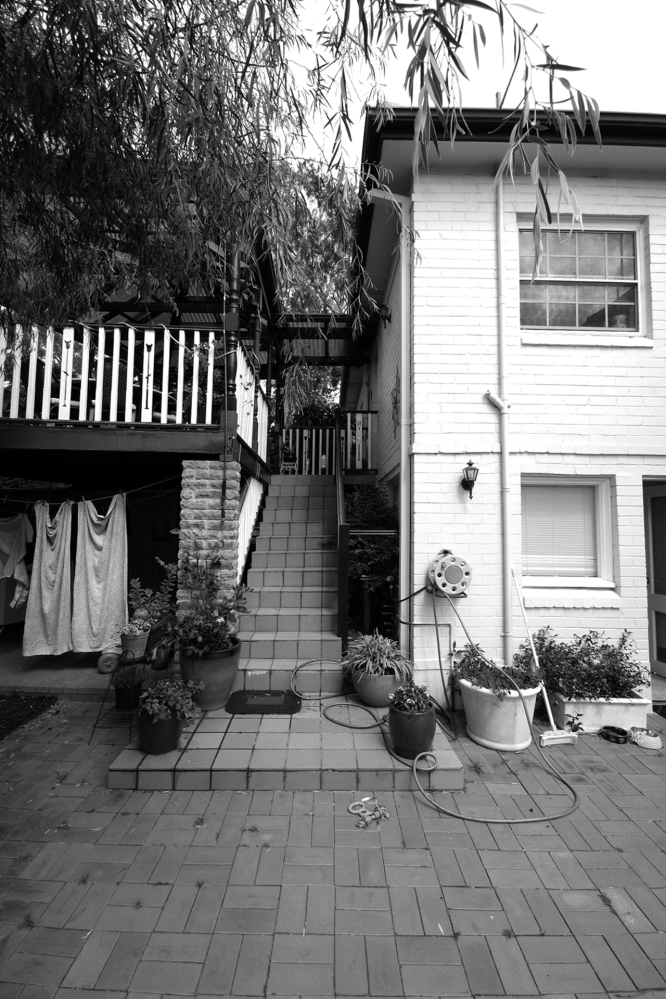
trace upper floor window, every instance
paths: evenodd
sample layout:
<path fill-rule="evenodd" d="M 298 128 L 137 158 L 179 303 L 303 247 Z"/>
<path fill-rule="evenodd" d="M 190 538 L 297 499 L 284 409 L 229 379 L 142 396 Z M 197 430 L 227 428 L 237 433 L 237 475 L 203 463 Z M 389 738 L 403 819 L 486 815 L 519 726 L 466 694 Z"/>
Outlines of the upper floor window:
<path fill-rule="evenodd" d="M 639 331 L 639 273 L 636 231 L 597 231 L 576 232 L 548 230 L 543 233 L 543 253 L 538 277 L 532 281 L 534 266 L 534 246 L 532 229 L 520 231 L 520 307 L 521 327 L 530 329 L 593 330 L 634 333 Z"/>

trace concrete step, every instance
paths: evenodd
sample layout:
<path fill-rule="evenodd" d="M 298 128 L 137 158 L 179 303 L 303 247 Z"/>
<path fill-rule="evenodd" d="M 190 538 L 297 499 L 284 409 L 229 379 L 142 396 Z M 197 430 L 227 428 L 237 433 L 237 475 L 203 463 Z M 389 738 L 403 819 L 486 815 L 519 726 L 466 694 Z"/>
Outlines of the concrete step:
<path fill-rule="evenodd" d="M 306 567 L 262 568 L 253 567 L 248 572 L 248 586 L 253 589 L 260 589 L 265 586 L 272 587 L 306 587 L 310 588 L 325 587 L 333 587 L 337 589 L 337 568 Z"/>
<path fill-rule="evenodd" d="M 272 475 L 269 491 L 269 495 L 316 496 L 322 496 L 335 497 L 336 493 L 335 478 L 330 476 Z"/>
<path fill-rule="evenodd" d="M 261 521 L 259 537 L 301 537 L 320 536 L 324 534 L 330 534 L 334 536 L 337 534 L 337 522 L 318 520 L 307 522 L 279 523 Z"/>
<path fill-rule="evenodd" d="M 294 551 L 317 550 L 337 551 L 336 535 L 332 533 L 328 534 L 324 533 L 318 536 L 314 535 L 290 537 L 283 537 L 261 536 L 256 539 L 256 551 Z"/>
<path fill-rule="evenodd" d="M 273 494 L 269 491 L 265 504 L 265 510 L 282 509 L 303 509 L 311 511 L 318 510 L 324 510 L 336 514 L 337 507 L 335 495 L 297 496 L 290 494 L 277 493 Z"/>
<path fill-rule="evenodd" d="M 337 610 L 337 588 L 332 587 L 264 587 L 260 589 L 248 591 L 246 595 L 246 605 L 249 609 L 260 608 L 305 608 Z"/>
<path fill-rule="evenodd" d="M 330 659 L 339 660 L 341 656 L 341 640 L 332 632 L 253 632 L 239 631 L 239 638 L 245 643 L 244 650 L 251 659 L 289 659 L 294 662 L 317 659 Z"/>
<path fill-rule="evenodd" d="M 292 659 L 255 660 L 251 659 L 241 659 L 234 689 L 277 690 L 289 690 L 295 664 Z M 342 694 L 343 678 L 340 665 L 334 661 L 326 661 L 314 663 L 300 670 L 294 680 L 296 690 L 302 693 Z"/>
<path fill-rule="evenodd" d="M 258 569 L 300 569 L 304 568 L 337 570 L 338 560 L 337 551 L 310 550 L 290 552 L 267 552 L 255 551 L 252 556 L 251 567 L 250 571 Z"/>
<path fill-rule="evenodd" d="M 323 609 L 305 608 L 258 608 L 241 615 L 240 624 L 241 630 L 246 631 L 283 633 L 284 632 L 337 632 L 337 611 Z"/>
<path fill-rule="evenodd" d="M 262 518 L 263 523 L 286 523 L 291 524 L 305 522 L 316 522 L 337 523 L 337 516 L 335 508 L 322 508 L 318 507 L 305 509 L 293 509 L 287 506 L 274 509 L 265 509 Z"/>

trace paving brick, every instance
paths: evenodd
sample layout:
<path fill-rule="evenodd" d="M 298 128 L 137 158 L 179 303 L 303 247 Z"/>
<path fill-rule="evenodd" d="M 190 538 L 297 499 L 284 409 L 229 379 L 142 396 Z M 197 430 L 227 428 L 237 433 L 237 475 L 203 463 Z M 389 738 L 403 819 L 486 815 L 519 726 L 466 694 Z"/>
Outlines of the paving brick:
<path fill-rule="evenodd" d="M 341 996 L 368 995 L 368 975 L 365 945 L 365 940 L 363 936 L 353 937 L 340 935 L 335 940 L 335 995 Z"/>
<path fill-rule="evenodd" d="M 335 885 L 348 886 L 360 886 L 360 879 L 357 850 L 349 847 L 336 847 L 334 851 L 334 881 Z"/>
<path fill-rule="evenodd" d="M 389 889 L 390 905 L 393 917 L 394 927 L 396 934 L 423 936 L 423 926 L 415 889 L 407 886 L 394 886 Z"/>
<path fill-rule="evenodd" d="M 480 935 L 484 936 L 504 933 L 511 929 L 506 915 L 501 912 L 492 912 L 472 910 L 455 910 L 450 912 L 450 916 L 453 932 L 464 935 Z"/>
<path fill-rule="evenodd" d="M 265 996 L 271 950 L 273 941 L 270 936 L 247 934 L 243 938 L 237 962 L 232 989 L 233 994 Z"/>
<path fill-rule="evenodd" d="M 580 937 L 580 945 L 586 957 L 606 990 L 621 991 L 633 991 L 633 980 L 628 975 L 615 955 L 612 949 L 603 937 L 597 936 Z"/>
<path fill-rule="evenodd" d="M 86 941 L 82 950 L 62 983 L 65 987 L 76 988 L 93 988 L 116 944 L 120 936 L 120 932 L 106 931 L 99 929 L 94 929 Z"/>
<path fill-rule="evenodd" d="M 400 996 L 403 992 L 401 974 L 394 937 L 368 936 L 366 940 L 366 950 L 368 970 L 369 992 L 371 996 Z"/>
<path fill-rule="evenodd" d="M 24 933 L 17 934 L 18 938 L 15 949 L 19 951 L 25 951 L 36 954 L 75 958 L 84 946 L 80 931 L 37 926 L 31 929 L 24 927 Z M 4 953 L 0 955 L 0 960 L 8 955 Z"/>
<path fill-rule="evenodd" d="M 73 963 L 72 958 L 47 955 L 20 953 L 16 953 L 11 956 L 2 969 L 2 980 L 7 983 L 19 983 L 35 985 L 47 985 L 60 984 L 68 973 Z"/>
<path fill-rule="evenodd" d="M 542 931 L 547 935 L 567 935 L 570 931 L 569 927 L 558 911 L 548 892 L 544 890 L 525 890 L 523 894 L 538 922 Z"/>
<path fill-rule="evenodd" d="M 242 935 L 216 934 L 212 937 L 197 989 L 197 995 L 209 995 L 222 996 L 230 993 L 242 941 Z"/>
<path fill-rule="evenodd" d="M 586 963 L 569 965 L 547 964 L 530 964 L 530 969 L 541 995 L 583 993 L 592 995 L 606 991 L 591 966 Z"/>
<path fill-rule="evenodd" d="M 460 996 L 469 995 L 470 991 L 464 969 L 456 967 L 444 969 L 440 967 L 415 965 L 403 965 L 401 969 L 405 996 Z M 390 993 L 375 993 L 380 994 L 399 995 L 400 991 Z"/>
<path fill-rule="evenodd" d="M 334 934 L 335 920 L 335 888 L 331 886 L 317 886 L 309 885 L 308 890 L 306 916 L 306 924 L 307 933 L 320 934 Z"/>
<path fill-rule="evenodd" d="M 487 943 L 504 989 L 509 995 L 534 995 L 537 991 L 535 982 L 516 940 L 501 936 L 488 936 Z"/>
<path fill-rule="evenodd" d="M 500 994 L 504 991 L 487 942 L 483 937 L 462 936 L 458 942 L 461 956 L 467 977 L 470 990 L 474 994 Z"/>
<path fill-rule="evenodd" d="M 209 885 L 204 884 L 200 887 L 189 914 L 185 928 L 185 933 L 212 933 L 219 924 L 218 919 L 225 891 L 224 886 L 215 884 Z"/>
<path fill-rule="evenodd" d="M 455 940 L 451 937 L 440 936 L 410 936 L 396 935 L 396 941 L 399 963 L 411 965 L 461 965 L 461 958 L 459 948 Z"/>
<path fill-rule="evenodd" d="M 160 915 L 160 910 L 153 908 L 136 908 L 128 906 L 113 906 L 109 905 L 101 915 L 96 925 L 100 930 L 114 931 L 153 932 Z"/>
<path fill-rule="evenodd" d="M 425 935 L 447 934 L 452 932 L 452 927 L 447 906 L 442 896 L 441 888 L 416 887 L 416 895 Z"/>
<path fill-rule="evenodd" d="M 663 989 L 666 983 L 661 974 L 657 971 L 640 946 L 629 934 L 626 933 L 620 936 L 616 936 L 608 942 L 615 956 L 634 983 L 636 989 L 647 989 L 654 988 Z"/>
<path fill-rule="evenodd" d="M 140 961 L 131 981 L 131 992 L 163 993 L 182 995 L 195 995 L 203 964 L 178 962 Z"/>
<path fill-rule="evenodd" d="M 269 909 L 243 909 L 221 908 L 215 927 L 215 933 L 248 934 L 273 934 L 276 924 L 276 911 Z"/>
<path fill-rule="evenodd" d="M 519 936 L 517 940 L 521 950 L 528 963 L 576 963 L 584 962 L 585 958 L 577 941 L 571 937 L 553 936 Z"/>
<path fill-rule="evenodd" d="M 132 932 L 122 932 L 119 937 L 95 985 L 95 989 L 118 990 L 123 991 L 127 990 L 134 973 L 149 940 L 149 934 Z"/>

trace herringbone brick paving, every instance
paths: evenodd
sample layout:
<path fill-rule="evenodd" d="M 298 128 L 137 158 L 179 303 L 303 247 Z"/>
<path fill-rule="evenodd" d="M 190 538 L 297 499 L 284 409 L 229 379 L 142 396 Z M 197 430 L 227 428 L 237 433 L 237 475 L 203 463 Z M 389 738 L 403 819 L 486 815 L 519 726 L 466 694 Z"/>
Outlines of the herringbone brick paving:
<path fill-rule="evenodd" d="M 87 746 L 95 705 L 66 701 L 60 714 L 37 722 L 0 744 L 0 999 L 155 999 L 159 996 L 547 996 L 553 999 L 607 995 L 666 997 L 666 753 L 608 744 L 592 736 L 547 752 L 578 787 L 582 807 L 568 818 L 527 826 L 494 825 L 438 816 L 413 792 L 379 793 L 391 816 L 380 828 L 359 829 L 347 811 L 351 792 L 221 791 L 119 791 L 106 788 L 106 770 L 127 738 L 126 726 L 101 728 Z M 465 767 L 465 791 L 437 795 L 442 804 L 482 818 L 551 815 L 569 801 L 559 784 L 542 768 L 533 750 L 518 755 L 486 752 L 462 737 L 454 746 Z"/>

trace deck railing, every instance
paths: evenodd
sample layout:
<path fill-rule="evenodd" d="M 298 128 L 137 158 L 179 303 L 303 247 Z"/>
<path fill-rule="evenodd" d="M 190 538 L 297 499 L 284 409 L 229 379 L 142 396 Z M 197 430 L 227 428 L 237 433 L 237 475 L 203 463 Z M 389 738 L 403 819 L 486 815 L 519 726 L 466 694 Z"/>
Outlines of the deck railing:
<path fill-rule="evenodd" d="M 224 334 L 220 329 L 207 331 L 108 327 L 69 327 L 59 331 L 34 327 L 30 332 L 17 328 L 8 341 L 4 330 L 0 326 L 0 417 L 16 420 L 33 420 L 107 424 L 125 423 L 219 425 L 226 377 Z M 268 407 L 247 352 L 241 343 L 236 350 L 236 405 L 239 436 L 265 460 L 267 452 Z"/>
<path fill-rule="evenodd" d="M 341 639 L 342 651 L 346 651 L 348 643 L 349 591 L 349 527 L 347 521 L 342 469 L 343 465 L 341 423 L 338 419 L 334 432 L 335 474 L 337 522 L 338 574 L 337 614 L 338 626 L 338 635 Z"/>
<path fill-rule="evenodd" d="M 246 565 L 253 533 L 263 500 L 264 487 L 260 481 L 251 478 L 247 482 L 241 498 L 238 528 L 238 549 L 237 582 L 242 579 Z"/>
<path fill-rule="evenodd" d="M 282 431 L 282 443 L 280 460 L 281 470 L 285 473 L 316 475 L 331 475 L 337 472 L 335 438 L 335 427 L 308 426 L 291 428 Z M 342 413 L 340 425 L 340 458 L 344 473 L 372 469 L 372 450 L 373 434 L 376 430 L 377 411 L 366 410 Z"/>

